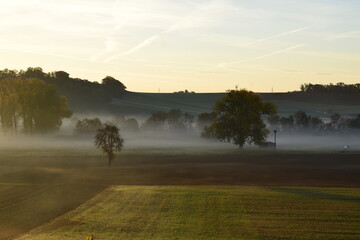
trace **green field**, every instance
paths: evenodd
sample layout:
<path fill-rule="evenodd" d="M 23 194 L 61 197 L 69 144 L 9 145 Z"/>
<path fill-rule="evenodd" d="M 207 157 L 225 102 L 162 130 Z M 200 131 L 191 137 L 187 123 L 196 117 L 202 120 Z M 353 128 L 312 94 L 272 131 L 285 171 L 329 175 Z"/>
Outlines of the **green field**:
<path fill-rule="evenodd" d="M 193 186 L 113 186 L 103 192 L 73 211 L 60 217 L 49 223 L 30 232 L 17 240 L 33 239 L 38 240 L 85 239 L 87 235 L 92 235 L 97 239 L 117 240 L 122 239 L 195 239 L 293 239 L 360 239 L 360 193 L 359 189 L 339 188 L 303 188 L 269 187 Z"/>

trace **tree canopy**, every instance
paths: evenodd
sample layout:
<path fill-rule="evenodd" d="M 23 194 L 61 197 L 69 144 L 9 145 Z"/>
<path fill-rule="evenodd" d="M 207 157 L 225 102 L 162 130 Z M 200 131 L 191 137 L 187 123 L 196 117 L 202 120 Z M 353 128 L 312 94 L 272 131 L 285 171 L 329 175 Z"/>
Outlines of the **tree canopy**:
<path fill-rule="evenodd" d="M 266 126 L 262 119 L 262 115 L 272 115 L 276 113 L 276 106 L 269 102 L 262 102 L 261 98 L 259 95 L 247 90 L 239 90 L 229 90 L 225 96 L 216 102 L 213 108 L 215 117 L 210 126 L 204 128 L 204 134 L 208 136 L 213 136 L 222 141 L 231 142 L 241 147 L 246 143 L 253 144 L 260 144 L 265 141 L 268 133 Z"/>
<path fill-rule="evenodd" d="M 62 119 L 70 117 L 73 113 L 68 109 L 67 100 L 64 96 L 59 95 L 55 86 L 50 85 L 39 79 L 35 78 L 27 78 L 13 77 L 0 81 L 0 119 L 3 130 L 8 131 L 17 132 L 20 125 L 25 133 L 43 133 L 58 130 L 62 123 Z"/>

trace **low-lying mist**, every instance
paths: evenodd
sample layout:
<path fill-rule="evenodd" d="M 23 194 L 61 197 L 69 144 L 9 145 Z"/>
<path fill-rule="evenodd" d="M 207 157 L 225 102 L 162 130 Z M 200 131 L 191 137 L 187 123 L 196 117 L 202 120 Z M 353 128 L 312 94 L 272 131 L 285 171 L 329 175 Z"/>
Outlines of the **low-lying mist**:
<path fill-rule="evenodd" d="M 168 152 L 184 152 L 188 151 L 215 152 L 219 150 L 237 150 L 238 147 L 230 143 L 220 142 L 214 139 L 206 139 L 201 137 L 201 131 L 195 127 L 187 130 L 149 130 L 129 131 L 120 127 L 120 131 L 121 135 L 124 140 L 124 151 L 136 152 L 137 151 L 149 151 L 154 150 Z M 31 151 L 44 151 L 51 150 L 68 151 L 93 152 L 97 151 L 94 145 L 94 137 L 95 133 L 82 135 L 76 133 L 75 130 L 76 121 L 84 117 L 90 117 L 88 116 L 78 116 L 75 118 L 64 121 L 60 131 L 52 134 L 30 136 L 21 134 L 15 135 L 0 133 L 0 150 L 12 150 L 23 149 Z M 276 150 L 281 151 L 316 151 L 345 152 L 360 151 L 360 132 L 352 132 L 347 134 L 315 135 L 318 133 L 309 131 L 305 133 L 288 133 L 279 131 L 277 134 L 277 143 Z M 263 148 L 246 145 L 243 150 L 249 149 L 255 151 L 273 151 L 273 147 Z M 114 123 L 114 116 L 102 116 L 100 121 Z M 268 136 L 268 141 L 274 142 L 274 135 L 272 131 Z M 145 121 L 146 117 L 136 117 L 140 125 Z"/>
<path fill-rule="evenodd" d="M 202 151 L 231 150 L 236 150 L 238 147 L 230 143 L 225 143 L 214 140 L 205 139 L 200 137 L 198 130 L 193 132 L 164 132 L 160 133 L 152 132 L 141 132 L 135 133 L 123 132 L 122 136 L 124 140 L 124 151 L 144 151 L 149 150 L 174 151 L 192 151 L 197 150 Z M 60 151 L 83 151 L 84 153 L 96 151 L 94 144 L 94 139 L 92 135 L 82 136 L 60 132 L 56 134 L 46 135 L 25 136 L 21 135 L 14 136 L 0 135 L 0 150 L 12 150 L 23 149 L 33 151 L 59 150 Z M 349 152 L 356 151 L 360 151 L 360 137 L 353 135 L 329 136 L 299 135 L 281 135 L 281 133 L 277 135 L 277 151 L 322 151 L 339 152 L 344 151 Z M 266 149 L 253 146 L 245 145 L 244 150 L 250 149 L 256 151 L 273 151 L 272 146 Z M 269 135 L 269 140 L 273 142 L 273 136 Z"/>

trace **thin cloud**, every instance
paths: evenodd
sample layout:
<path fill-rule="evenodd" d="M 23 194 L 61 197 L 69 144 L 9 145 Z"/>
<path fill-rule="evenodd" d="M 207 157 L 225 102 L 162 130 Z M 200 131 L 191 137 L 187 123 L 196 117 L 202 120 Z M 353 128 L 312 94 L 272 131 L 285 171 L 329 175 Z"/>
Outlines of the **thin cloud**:
<path fill-rule="evenodd" d="M 244 47 L 253 45 L 270 40 L 274 39 L 288 35 L 303 31 L 308 29 L 311 27 L 300 27 L 302 28 L 293 29 L 293 30 L 282 33 L 265 38 L 256 40 L 254 41 L 239 45 L 241 46 L 239 47 Z"/>
<path fill-rule="evenodd" d="M 300 48 L 306 45 L 304 44 L 300 44 L 287 48 L 281 50 L 275 51 L 271 53 L 263 55 L 248 59 L 249 60 L 245 60 L 242 62 L 247 62 L 261 59 L 272 56 L 280 54 L 294 49 Z"/>
<path fill-rule="evenodd" d="M 122 53 L 114 54 L 111 56 L 106 58 L 103 62 L 108 63 L 118 58 L 132 54 L 150 45 L 160 38 L 164 35 L 169 33 L 186 29 L 190 29 L 197 28 L 213 23 L 218 16 L 222 16 L 224 12 L 234 11 L 234 6 L 230 4 L 225 1 L 215 1 L 217 0 L 201 4 L 191 2 L 190 4 L 196 7 L 191 11 L 191 12 L 182 16 L 176 14 L 171 19 L 167 14 L 166 16 L 170 22 L 174 22 L 158 34 L 151 37 L 145 40 L 129 50 Z M 147 17 L 143 19 L 146 23 L 146 19 L 151 22 L 152 18 L 158 18 L 158 15 L 154 16 L 146 12 L 141 12 L 137 14 L 141 17 L 143 15 Z M 100 54 L 92 57 L 92 60 L 96 60 L 100 58 L 111 51 L 104 51 Z M 145 7 L 146 5 L 140 5 Z"/>

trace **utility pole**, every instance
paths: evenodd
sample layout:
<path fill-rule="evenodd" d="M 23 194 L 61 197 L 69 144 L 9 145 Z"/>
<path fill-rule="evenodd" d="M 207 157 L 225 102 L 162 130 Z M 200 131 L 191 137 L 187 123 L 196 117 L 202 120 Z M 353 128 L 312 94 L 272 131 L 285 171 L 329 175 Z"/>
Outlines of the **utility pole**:
<path fill-rule="evenodd" d="M 276 140 L 277 130 L 272 131 L 274 132 L 274 153 L 276 150 Z"/>

